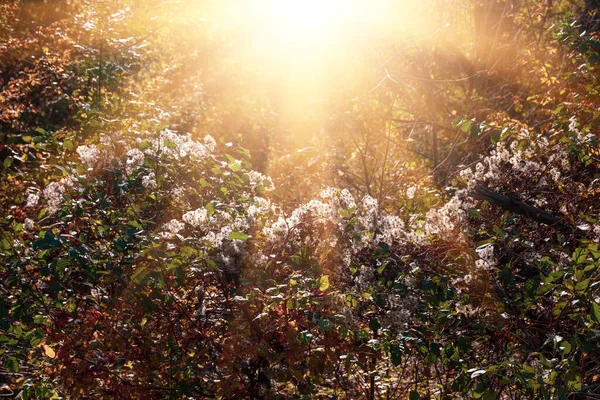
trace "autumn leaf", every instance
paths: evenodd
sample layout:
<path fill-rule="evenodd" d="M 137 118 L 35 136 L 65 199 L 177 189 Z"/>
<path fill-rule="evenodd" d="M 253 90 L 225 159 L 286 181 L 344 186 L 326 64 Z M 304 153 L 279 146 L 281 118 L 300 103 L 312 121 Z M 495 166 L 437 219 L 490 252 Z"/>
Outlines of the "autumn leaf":
<path fill-rule="evenodd" d="M 324 275 L 316 280 L 317 286 L 320 291 L 324 291 L 328 289 L 330 286 L 329 279 L 327 275 Z"/>
<path fill-rule="evenodd" d="M 56 356 L 56 354 L 54 350 L 49 346 L 45 344 L 42 347 L 46 356 L 50 358 L 55 358 Z"/>

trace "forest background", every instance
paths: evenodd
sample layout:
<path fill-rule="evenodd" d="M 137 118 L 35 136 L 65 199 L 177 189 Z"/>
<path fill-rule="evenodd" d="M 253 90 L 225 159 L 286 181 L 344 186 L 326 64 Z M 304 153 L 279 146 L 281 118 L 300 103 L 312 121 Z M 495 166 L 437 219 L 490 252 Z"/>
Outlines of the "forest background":
<path fill-rule="evenodd" d="M 600 219 L 599 88 L 596 76 L 600 53 L 599 18 L 597 1 L 521 0 L 334 1 L 84 0 L 5 0 L 0 8 L 0 395 L 18 398 L 379 398 L 588 399 L 600 397 Z"/>

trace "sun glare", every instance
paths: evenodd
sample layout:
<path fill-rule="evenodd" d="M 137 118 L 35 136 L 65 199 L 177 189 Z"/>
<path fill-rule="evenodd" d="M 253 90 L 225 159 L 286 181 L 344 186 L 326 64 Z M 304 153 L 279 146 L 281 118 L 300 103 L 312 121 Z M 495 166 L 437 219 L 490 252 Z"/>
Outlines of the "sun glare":
<path fill-rule="evenodd" d="M 351 2 L 340 0 L 325 1 L 321 0 L 296 0 L 292 1 L 274 1 L 265 8 L 265 25 L 271 27 L 272 33 L 277 36 L 283 44 L 297 44 L 308 43 L 330 39 L 342 25 L 348 16 L 348 8 Z"/>
<path fill-rule="evenodd" d="M 421 0 L 200 0 L 196 9 L 199 16 L 218 32 L 215 36 L 226 37 L 231 44 L 224 58 L 235 63 L 242 69 L 256 77 L 255 86 L 276 93 L 279 114 L 304 115 L 311 114 L 305 110 L 333 96 L 350 88 L 361 87 L 368 91 L 377 85 L 375 67 L 380 62 L 375 54 L 378 47 L 427 36 L 434 30 L 431 13 L 425 12 L 427 8 Z"/>
<path fill-rule="evenodd" d="M 260 53 L 267 51 L 285 56 L 304 48 L 309 48 L 312 52 L 331 51 L 333 46 L 356 44 L 356 40 L 381 35 L 404 35 L 408 33 L 423 34 L 417 30 L 424 27 L 427 19 L 421 10 L 422 4 L 415 0 L 272 0 L 237 1 L 232 0 L 213 3 L 217 13 L 212 21 L 225 29 L 239 34 L 239 40 Z"/>

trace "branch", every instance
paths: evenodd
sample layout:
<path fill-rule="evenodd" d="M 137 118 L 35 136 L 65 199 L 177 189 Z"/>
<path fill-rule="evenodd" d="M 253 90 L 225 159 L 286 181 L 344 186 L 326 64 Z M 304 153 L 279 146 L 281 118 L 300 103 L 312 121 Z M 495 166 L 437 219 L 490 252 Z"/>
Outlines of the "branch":
<path fill-rule="evenodd" d="M 475 199 L 488 201 L 490 204 L 523 216 L 533 220 L 553 227 L 561 231 L 568 232 L 576 231 L 580 233 L 584 233 L 580 229 L 563 223 L 554 215 L 546 211 L 516 199 L 511 198 L 496 192 L 484 186 L 478 186 L 468 195 Z"/>

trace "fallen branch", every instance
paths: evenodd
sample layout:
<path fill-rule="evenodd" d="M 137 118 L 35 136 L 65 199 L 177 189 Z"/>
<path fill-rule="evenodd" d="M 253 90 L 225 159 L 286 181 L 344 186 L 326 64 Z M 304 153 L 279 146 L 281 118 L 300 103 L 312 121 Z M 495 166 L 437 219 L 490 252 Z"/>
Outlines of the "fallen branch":
<path fill-rule="evenodd" d="M 571 233 L 576 232 L 583 233 L 582 230 L 570 225 L 565 224 L 557 217 L 551 213 L 516 199 L 503 195 L 483 186 L 477 186 L 468 196 L 478 200 L 484 200 L 495 206 L 499 207 L 503 209 L 526 217 L 533 220 L 553 227 L 561 231 Z"/>

